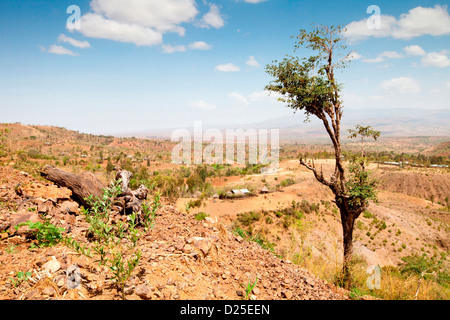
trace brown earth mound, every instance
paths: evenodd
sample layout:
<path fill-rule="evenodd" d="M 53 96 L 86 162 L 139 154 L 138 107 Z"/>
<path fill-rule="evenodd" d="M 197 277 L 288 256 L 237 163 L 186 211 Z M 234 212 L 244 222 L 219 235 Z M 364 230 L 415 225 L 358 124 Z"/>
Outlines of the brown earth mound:
<path fill-rule="evenodd" d="M 450 181 L 447 176 L 449 175 L 429 173 L 403 172 L 389 172 L 382 175 L 380 179 L 380 189 L 392 192 L 402 193 L 408 195 L 428 199 L 437 202 L 439 201 L 444 203 L 446 198 L 450 196 Z"/>

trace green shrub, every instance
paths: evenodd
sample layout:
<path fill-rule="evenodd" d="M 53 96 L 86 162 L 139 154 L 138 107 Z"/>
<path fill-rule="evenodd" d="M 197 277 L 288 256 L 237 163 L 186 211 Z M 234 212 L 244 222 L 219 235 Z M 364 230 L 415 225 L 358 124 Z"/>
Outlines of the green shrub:
<path fill-rule="evenodd" d="M 195 217 L 196 220 L 201 221 L 205 220 L 209 215 L 204 212 L 200 212 L 196 214 Z"/>
<path fill-rule="evenodd" d="M 251 211 L 251 212 L 239 214 L 238 217 L 238 221 L 244 225 L 244 226 L 248 226 L 252 224 L 255 220 L 256 221 L 260 220 L 261 216 L 259 212 Z"/>
<path fill-rule="evenodd" d="M 43 222 L 38 222 L 34 223 L 30 221 L 16 225 L 16 231 L 19 226 L 26 225 L 32 230 L 33 234 L 36 238 L 38 247 L 49 247 L 55 245 L 62 240 L 62 232 L 64 232 L 64 228 L 59 228 L 52 224 L 48 221 Z"/>
<path fill-rule="evenodd" d="M 374 215 L 367 210 L 365 210 L 363 214 L 363 217 L 366 218 L 374 218 Z"/>
<path fill-rule="evenodd" d="M 282 187 L 285 187 L 295 184 L 295 182 L 292 178 L 288 178 L 284 180 L 280 183 Z"/>

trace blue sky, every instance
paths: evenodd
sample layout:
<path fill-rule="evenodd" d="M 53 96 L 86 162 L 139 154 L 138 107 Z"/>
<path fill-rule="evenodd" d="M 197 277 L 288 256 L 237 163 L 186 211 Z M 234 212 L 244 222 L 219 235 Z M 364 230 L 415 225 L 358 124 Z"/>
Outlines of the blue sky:
<path fill-rule="evenodd" d="M 336 76 L 344 84 L 343 95 L 345 108 L 398 108 L 413 109 L 418 108 L 445 109 L 450 107 L 450 16 L 446 1 L 401 1 L 249 0 L 164 0 L 15 1 L 1 0 L 0 8 L 0 121 L 60 126 L 89 133 L 110 133 L 168 128 L 190 127 L 197 121 L 219 126 L 256 122 L 293 114 L 291 110 L 265 93 L 264 88 L 272 78 L 264 71 L 266 65 L 293 52 L 294 40 L 290 37 L 297 35 L 299 29 L 310 27 L 311 23 L 348 26 L 347 45 L 354 59 L 348 68 Z M 67 20 L 73 15 L 66 10 L 71 4 L 80 7 L 80 29 L 68 30 Z M 367 28 L 367 19 L 381 22 L 379 29 Z M 380 10 L 379 21 L 374 11 L 367 13 L 369 5 L 377 5 Z M 300 57 L 309 55 L 305 49 L 295 52 Z"/>

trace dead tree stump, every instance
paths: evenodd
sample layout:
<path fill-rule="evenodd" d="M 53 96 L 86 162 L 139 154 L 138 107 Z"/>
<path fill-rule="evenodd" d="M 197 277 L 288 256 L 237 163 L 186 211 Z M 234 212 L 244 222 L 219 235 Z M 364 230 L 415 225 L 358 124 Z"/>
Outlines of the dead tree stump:
<path fill-rule="evenodd" d="M 130 179 L 132 175 L 129 171 L 123 170 L 119 168 L 116 168 L 117 173 L 116 176 L 116 181 L 121 181 L 121 193 L 117 196 L 115 200 L 119 202 L 121 207 L 125 214 L 130 214 L 134 212 L 141 213 L 142 209 L 142 205 L 143 201 L 147 198 L 148 193 L 148 189 L 144 185 L 140 185 L 138 189 L 132 191 L 129 187 Z"/>

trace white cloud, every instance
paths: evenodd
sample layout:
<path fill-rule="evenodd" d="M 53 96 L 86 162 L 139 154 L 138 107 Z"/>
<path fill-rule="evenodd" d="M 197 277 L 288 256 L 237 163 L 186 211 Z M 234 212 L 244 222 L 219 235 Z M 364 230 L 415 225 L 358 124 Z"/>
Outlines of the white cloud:
<path fill-rule="evenodd" d="M 398 77 L 400 78 L 396 78 L 384 81 L 381 85 L 382 88 L 392 93 L 403 93 L 401 94 L 410 93 L 417 93 L 421 91 L 421 89 L 420 85 L 417 81 L 412 78 L 408 77 Z"/>
<path fill-rule="evenodd" d="M 236 72 L 240 71 L 240 68 L 237 66 L 231 63 L 227 63 L 229 64 L 222 64 L 215 67 L 215 70 L 223 72 Z"/>
<path fill-rule="evenodd" d="M 365 19 L 358 21 L 352 22 L 345 27 L 347 30 L 345 36 L 349 42 L 353 42 L 366 39 L 371 36 L 379 38 L 381 37 L 385 37 L 389 36 L 392 32 L 392 26 L 395 24 L 396 20 L 394 17 L 383 15 L 380 16 L 381 24 L 381 28 L 379 29 L 372 28 L 368 28 L 367 21 L 369 19 Z"/>
<path fill-rule="evenodd" d="M 72 46 L 83 49 L 84 48 L 89 48 L 91 47 L 88 41 L 80 41 L 67 36 L 63 34 L 60 34 L 60 36 L 58 38 L 59 41 L 71 44 Z"/>
<path fill-rule="evenodd" d="M 362 57 L 363 56 L 358 53 L 354 51 L 352 51 L 349 55 L 347 59 L 350 60 L 358 60 L 362 58 Z"/>
<path fill-rule="evenodd" d="M 346 37 L 350 42 L 367 39 L 369 37 L 392 37 L 396 39 L 409 39 L 425 35 L 437 36 L 450 34 L 450 17 L 446 6 L 437 5 L 432 8 L 425 8 L 420 6 L 412 9 L 407 13 L 401 15 L 399 19 L 388 15 L 381 15 L 381 28 L 368 28 L 367 23 L 368 19 L 352 22 L 346 26 L 347 30 Z"/>
<path fill-rule="evenodd" d="M 210 4 L 210 11 L 204 15 L 201 21 L 200 26 L 204 28 L 214 27 L 215 28 L 219 28 L 223 27 L 225 23 L 220 13 L 218 6 L 214 4 Z"/>
<path fill-rule="evenodd" d="M 406 54 L 414 56 L 422 56 L 426 54 L 426 53 L 423 49 L 423 48 L 417 45 L 412 45 L 404 48 L 404 50 L 406 53 Z"/>
<path fill-rule="evenodd" d="M 186 47 L 182 45 L 173 46 L 171 45 L 162 45 L 163 51 L 163 53 L 171 53 L 180 52 L 184 52 L 186 51 Z"/>
<path fill-rule="evenodd" d="M 213 47 L 211 45 L 205 42 L 201 41 L 196 41 L 198 42 L 191 43 L 189 46 L 190 49 L 197 50 L 209 50 Z"/>
<path fill-rule="evenodd" d="M 423 66 L 433 66 L 442 68 L 449 67 L 450 65 L 450 60 L 448 56 L 448 52 L 444 50 L 440 52 L 430 52 L 423 56 L 421 61 Z"/>
<path fill-rule="evenodd" d="M 403 14 L 398 22 L 398 27 L 393 37 L 403 39 L 409 39 L 424 35 L 429 35 L 436 36 L 450 34 L 450 17 L 446 6 L 441 6 L 437 5 L 433 8 L 425 8 L 420 6 L 410 10 L 408 14 Z"/>
<path fill-rule="evenodd" d="M 41 48 L 42 51 L 46 51 L 46 52 L 55 54 L 60 55 L 66 55 L 77 56 L 78 54 L 62 46 L 56 45 L 51 45 L 49 49 L 47 50 L 44 49 L 46 48 Z"/>
<path fill-rule="evenodd" d="M 278 102 L 278 99 L 282 97 L 282 95 L 277 93 L 271 92 L 266 90 L 262 90 L 264 91 L 255 92 L 249 95 L 249 100 L 253 102 L 269 102 L 271 103 Z"/>
<path fill-rule="evenodd" d="M 265 1 L 267 0 L 244 0 L 244 2 L 253 4 L 257 4 Z"/>
<path fill-rule="evenodd" d="M 249 105 L 248 99 L 242 95 L 238 93 L 234 92 L 227 95 L 230 97 L 238 104 L 245 105 Z"/>
<path fill-rule="evenodd" d="M 208 102 L 202 101 L 195 101 L 193 102 L 192 102 L 188 105 L 191 107 L 199 109 L 206 111 L 208 111 L 213 110 L 217 108 L 215 105 L 207 103 Z"/>
<path fill-rule="evenodd" d="M 175 32 L 181 35 L 184 35 L 185 30 L 178 24 L 192 22 L 198 13 L 195 0 L 103 0 L 91 0 L 91 7 L 95 13 L 102 15 L 110 19 L 124 24 L 135 25 L 154 29 L 160 32 Z"/>
<path fill-rule="evenodd" d="M 162 33 L 156 31 L 150 28 L 141 26 L 136 24 L 132 24 L 124 23 L 104 18 L 104 17 L 98 14 L 89 13 L 81 16 L 81 28 L 79 31 L 84 35 L 91 38 L 97 38 L 106 39 L 123 42 L 133 43 L 139 46 L 151 46 L 162 43 Z"/>
<path fill-rule="evenodd" d="M 385 51 L 378 55 L 376 58 L 372 59 L 363 59 L 362 61 L 366 63 L 378 63 L 384 61 L 386 57 L 387 58 L 391 59 L 400 58 L 402 57 L 402 55 L 394 51 Z"/>
<path fill-rule="evenodd" d="M 247 65 L 255 67 L 259 67 L 260 65 L 257 60 L 256 60 L 254 56 L 250 56 L 248 60 L 246 62 Z"/>
<path fill-rule="evenodd" d="M 447 82 L 446 85 L 447 88 L 450 89 L 450 82 Z"/>

